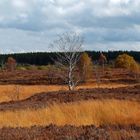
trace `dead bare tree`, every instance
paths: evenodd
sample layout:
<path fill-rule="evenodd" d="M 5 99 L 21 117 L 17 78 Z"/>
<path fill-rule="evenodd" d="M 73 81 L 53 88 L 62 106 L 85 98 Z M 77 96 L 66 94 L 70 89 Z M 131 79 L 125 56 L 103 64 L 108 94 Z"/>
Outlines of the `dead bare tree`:
<path fill-rule="evenodd" d="M 65 70 L 65 74 L 61 75 L 61 76 L 65 81 L 68 85 L 69 90 L 74 90 L 74 89 L 77 85 L 80 79 L 76 78 L 76 67 L 77 63 L 79 60 L 81 53 L 83 49 L 82 44 L 83 46 L 83 39 L 79 34 L 73 33 L 65 33 L 63 34 L 58 36 L 58 39 L 54 41 L 51 45 L 52 48 L 55 48 L 56 54 L 55 63 L 61 67 L 61 68 Z"/>

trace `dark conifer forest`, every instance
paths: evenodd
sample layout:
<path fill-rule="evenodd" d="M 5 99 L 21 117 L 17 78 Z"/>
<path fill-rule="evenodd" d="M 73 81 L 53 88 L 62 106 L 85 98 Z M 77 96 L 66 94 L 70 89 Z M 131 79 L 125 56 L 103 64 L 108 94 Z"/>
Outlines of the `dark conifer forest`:
<path fill-rule="evenodd" d="M 13 57 L 19 64 L 25 64 L 38 65 L 42 65 L 53 64 L 53 59 L 55 59 L 55 53 L 41 52 L 33 52 L 29 53 L 23 53 L 7 54 L 1 54 L 0 57 L 0 61 L 1 63 L 5 63 L 5 62 L 9 56 Z M 108 61 L 112 61 L 116 59 L 118 55 L 125 53 L 131 56 L 133 56 L 136 61 L 140 63 L 140 52 L 136 51 L 110 51 L 106 52 L 102 52 L 106 57 Z M 86 51 L 92 59 L 92 61 L 95 61 L 99 59 L 100 54 L 99 50 L 98 52 L 94 51 Z"/>

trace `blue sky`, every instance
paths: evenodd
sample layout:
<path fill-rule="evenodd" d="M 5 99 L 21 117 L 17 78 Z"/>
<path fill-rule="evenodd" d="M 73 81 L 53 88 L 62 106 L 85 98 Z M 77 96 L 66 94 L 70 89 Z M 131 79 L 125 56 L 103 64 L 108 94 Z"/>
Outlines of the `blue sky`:
<path fill-rule="evenodd" d="M 76 32 L 80 34 L 85 37 L 84 48 L 87 50 L 133 50 L 140 51 L 140 0 L 0 0 L 0 53 L 30 52 L 33 51 L 48 51 L 49 45 L 56 37 L 59 34 L 66 32 L 72 31 Z"/>

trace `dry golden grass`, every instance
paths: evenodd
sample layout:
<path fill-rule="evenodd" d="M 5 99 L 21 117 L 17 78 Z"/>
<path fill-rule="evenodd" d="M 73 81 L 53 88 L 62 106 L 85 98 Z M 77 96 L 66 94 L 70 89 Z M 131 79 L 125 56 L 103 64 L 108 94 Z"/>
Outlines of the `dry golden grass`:
<path fill-rule="evenodd" d="M 62 86 L 48 85 L 45 86 L 45 85 L 0 85 L 0 102 L 7 102 L 11 100 L 12 100 L 13 95 L 15 91 L 15 88 L 18 86 L 19 88 L 19 96 L 20 100 L 27 98 L 37 93 L 46 92 L 55 91 L 62 90 L 66 90 L 66 87 Z"/>
<path fill-rule="evenodd" d="M 52 85 L 32 85 L 30 86 L 26 85 L 20 86 L 22 85 L 18 85 L 19 87 L 19 99 L 21 100 L 29 97 L 37 93 L 45 92 L 56 91 L 63 90 L 67 90 L 67 87 L 66 86 Z M 13 95 L 15 91 L 16 85 L 0 85 L 0 102 L 7 102 L 14 99 L 14 95 Z M 100 88 L 111 88 L 124 87 L 129 85 L 121 84 L 117 84 L 112 83 L 108 84 L 102 84 L 101 83 Z M 76 88 L 80 89 L 91 88 L 96 88 L 97 86 L 98 85 L 94 83 L 90 84 L 92 83 L 86 83 L 88 84 L 81 85 Z"/>
<path fill-rule="evenodd" d="M 68 124 L 77 126 L 82 125 L 89 125 L 93 124 L 97 126 L 99 125 L 106 124 L 120 124 L 124 125 L 131 124 L 135 124 L 140 125 L 140 103 L 136 102 L 127 101 L 115 100 L 111 99 L 113 100 L 100 100 L 92 101 L 94 100 L 88 101 L 84 101 L 65 104 L 55 104 L 48 107 L 36 110 L 32 110 L 28 109 L 26 110 L 22 110 L 11 112 L 13 111 L 0 112 L 0 127 L 8 126 L 15 127 L 19 126 L 24 127 L 29 127 L 35 125 L 39 125 L 43 126 L 48 125 L 52 123 L 58 125 L 64 125 Z"/>

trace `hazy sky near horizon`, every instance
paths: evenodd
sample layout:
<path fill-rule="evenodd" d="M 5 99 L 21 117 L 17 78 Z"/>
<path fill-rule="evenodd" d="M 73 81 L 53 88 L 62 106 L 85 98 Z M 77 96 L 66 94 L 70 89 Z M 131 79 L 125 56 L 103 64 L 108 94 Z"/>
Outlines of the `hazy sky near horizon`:
<path fill-rule="evenodd" d="M 103 51 L 112 50 L 131 50 L 140 51 L 140 0 L 0 0 L 0 53 L 30 52 L 33 51 L 48 51 L 48 47 L 51 42 L 55 39 L 57 35 L 65 32 L 69 32 L 73 31 L 79 33 L 85 38 L 84 47 L 87 50 L 105 50 Z"/>

